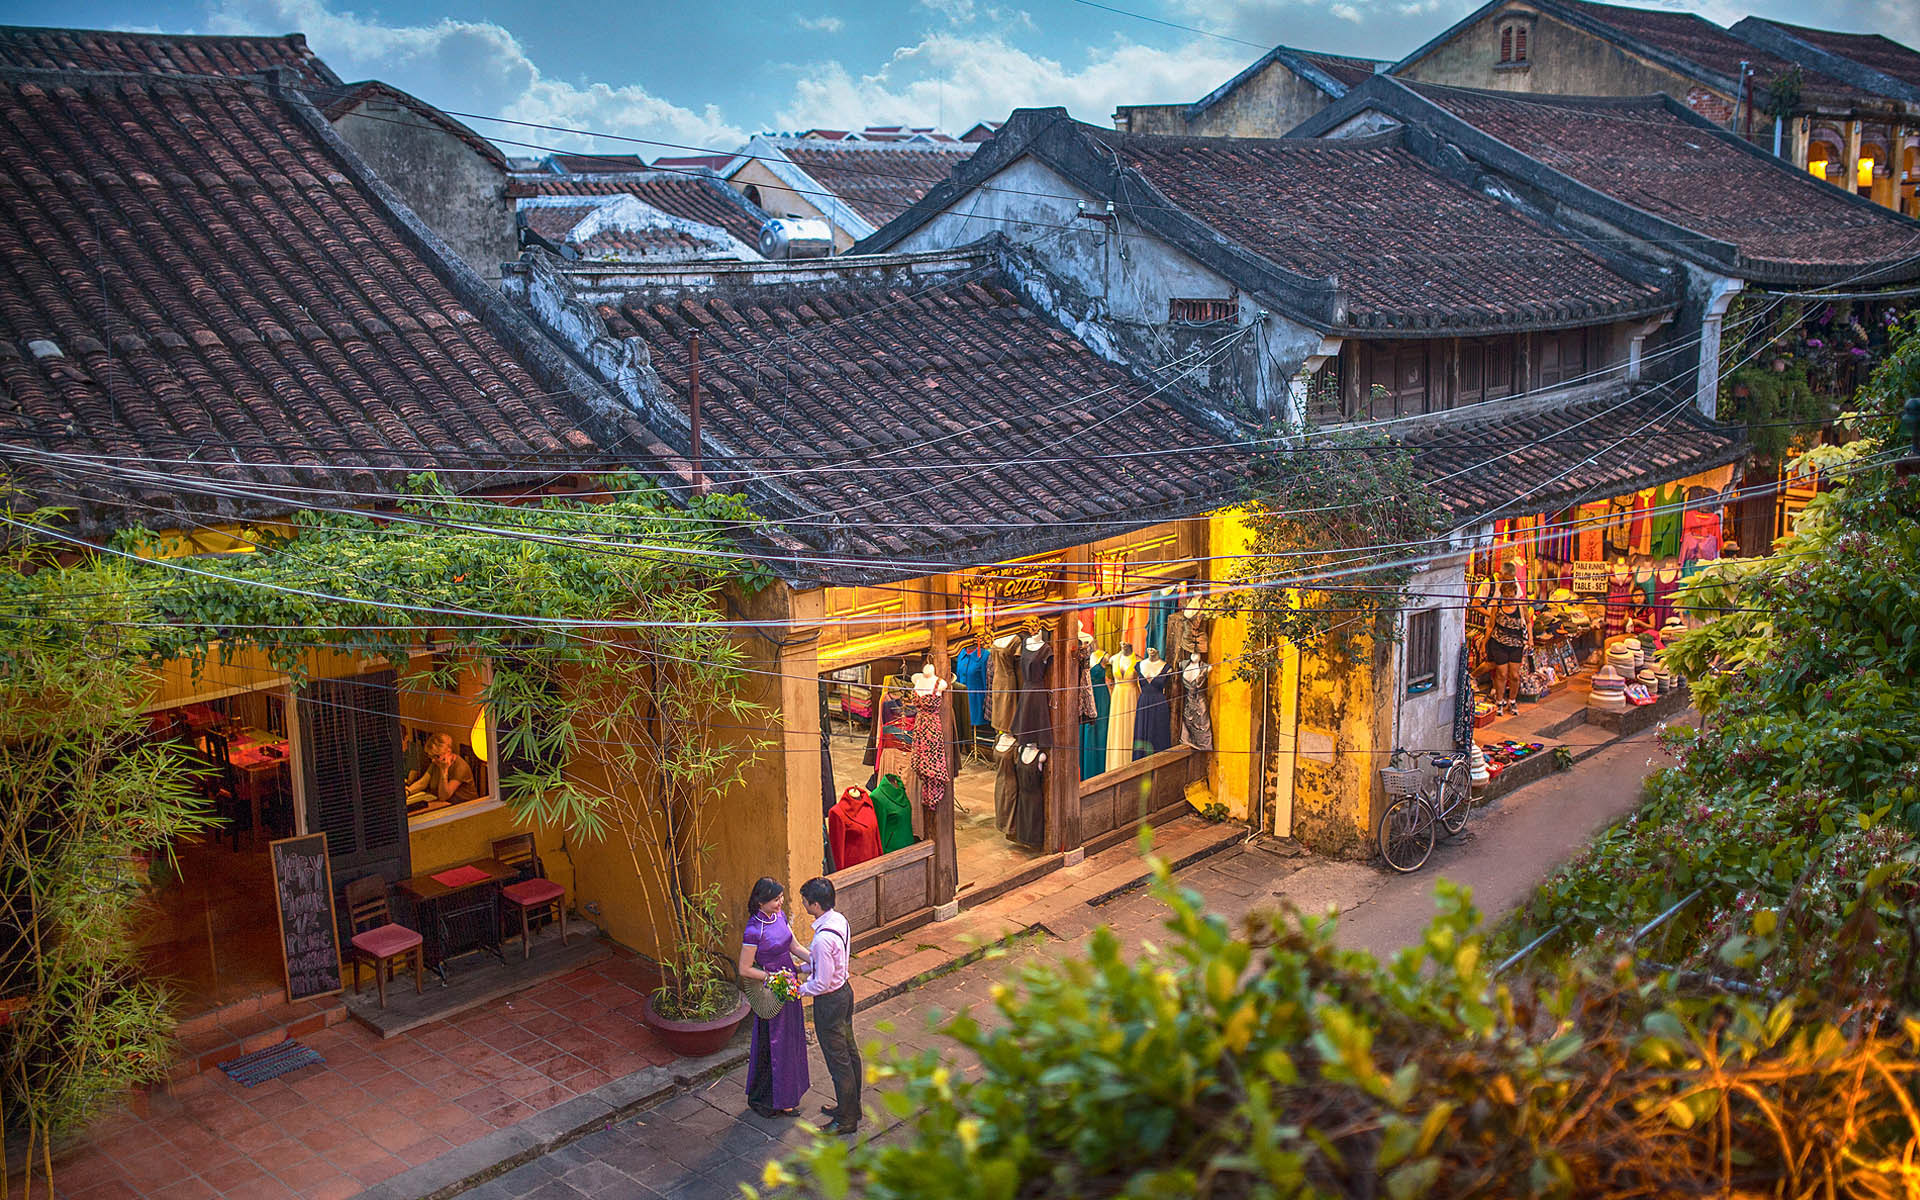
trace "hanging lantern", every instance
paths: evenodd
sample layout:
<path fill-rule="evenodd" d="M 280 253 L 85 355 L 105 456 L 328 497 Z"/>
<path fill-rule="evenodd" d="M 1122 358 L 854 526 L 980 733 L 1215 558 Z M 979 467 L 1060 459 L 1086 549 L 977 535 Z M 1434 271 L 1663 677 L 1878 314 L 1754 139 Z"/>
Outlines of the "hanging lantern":
<path fill-rule="evenodd" d="M 474 753 L 483 764 L 489 761 L 487 724 L 487 712 L 484 705 L 477 714 L 470 733 L 470 742 Z"/>

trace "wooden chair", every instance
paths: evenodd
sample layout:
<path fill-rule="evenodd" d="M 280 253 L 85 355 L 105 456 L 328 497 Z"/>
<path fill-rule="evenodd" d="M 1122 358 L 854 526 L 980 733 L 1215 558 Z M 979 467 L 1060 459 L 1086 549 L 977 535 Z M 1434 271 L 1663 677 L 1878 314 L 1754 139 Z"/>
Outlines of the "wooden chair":
<path fill-rule="evenodd" d="M 353 988 L 360 992 L 360 962 L 369 960 L 374 965 L 381 1009 L 386 1007 L 385 988 L 394 962 L 412 956 L 417 994 L 421 993 L 424 970 L 423 939 L 421 933 L 392 922 L 385 880 L 377 876 L 367 876 L 346 884 L 345 895 L 352 931 L 350 960 L 353 966 Z"/>
<path fill-rule="evenodd" d="M 544 876 L 531 832 L 492 841 L 492 857 L 506 866 L 517 869 L 521 877 L 518 882 L 506 885 L 501 891 L 502 902 L 519 911 L 523 942 L 523 961 L 531 957 L 531 915 L 537 911 L 543 915 L 550 911 L 558 918 L 562 946 L 568 944 L 564 889 Z"/>

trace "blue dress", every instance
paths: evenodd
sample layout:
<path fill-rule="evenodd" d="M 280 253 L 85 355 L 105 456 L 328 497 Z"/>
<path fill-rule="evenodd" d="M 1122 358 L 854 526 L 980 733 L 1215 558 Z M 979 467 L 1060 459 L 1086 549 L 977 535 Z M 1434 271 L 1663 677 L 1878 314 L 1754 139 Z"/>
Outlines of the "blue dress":
<path fill-rule="evenodd" d="M 989 668 L 988 655 L 984 649 L 975 647 L 962 651 L 954 660 L 954 673 L 957 680 L 966 689 L 970 723 L 977 728 L 986 726 L 989 683 Z"/>
<path fill-rule="evenodd" d="M 803 1004 L 796 1002 L 787 1004 L 778 1015 L 768 1020 L 754 1016 L 747 1083 L 749 1103 L 773 1109 L 796 1108 L 809 1085 Z M 795 969 L 793 934 L 784 912 L 769 918 L 749 917 L 742 942 L 755 947 L 754 966 L 768 972 Z"/>

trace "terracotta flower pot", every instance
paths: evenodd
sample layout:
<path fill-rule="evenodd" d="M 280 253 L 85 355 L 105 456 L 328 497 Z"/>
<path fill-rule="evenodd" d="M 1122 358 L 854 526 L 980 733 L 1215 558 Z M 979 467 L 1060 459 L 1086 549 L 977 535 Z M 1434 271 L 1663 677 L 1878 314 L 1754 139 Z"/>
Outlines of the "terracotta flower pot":
<path fill-rule="evenodd" d="M 677 1055 L 692 1058 L 715 1053 L 726 1045 L 752 1010 L 742 994 L 732 1011 L 719 1017 L 695 1021 L 674 1020 L 660 1015 L 655 1011 L 653 994 L 646 997 L 643 1013 L 644 1022 L 660 1039 L 667 1048 Z"/>

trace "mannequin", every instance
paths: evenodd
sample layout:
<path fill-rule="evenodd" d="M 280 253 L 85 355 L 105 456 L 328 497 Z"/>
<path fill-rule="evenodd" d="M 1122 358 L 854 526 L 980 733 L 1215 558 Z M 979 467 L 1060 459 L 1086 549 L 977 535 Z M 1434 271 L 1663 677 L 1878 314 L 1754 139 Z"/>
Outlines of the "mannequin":
<path fill-rule="evenodd" d="M 1181 741 L 1197 749 L 1212 750 L 1213 736 L 1205 686 L 1210 666 L 1194 653 L 1180 669 L 1180 676 L 1183 687 L 1183 702 L 1181 712 Z"/>
<path fill-rule="evenodd" d="M 1018 788 L 1016 804 L 1008 836 L 1013 841 L 1032 848 L 1039 848 L 1043 839 L 1045 800 L 1043 772 L 1047 757 L 1040 747 L 1029 743 L 1022 746 L 1014 757 Z"/>
<path fill-rule="evenodd" d="M 989 654 L 991 671 L 989 687 L 990 696 L 989 719 L 993 728 L 1002 732 L 1014 729 L 1019 688 L 1018 657 L 1019 638 L 1017 634 L 1008 634 L 993 641 Z"/>
<path fill-rule="evenodd" d="M 1139 668 L 1139 681 L 1135 724 L 1132 734 L 1133 750 L 1131 758 L 1135 759 L 1170 748 L 1172 742 L 1170 705 L 1168 699 L 1168 685 L 1172 678 L 1166 674 L 1166 664 L 1150 646 Z"/>
<path fill-rule="evenodd" d="M 1155 648 L 1149 646 L 1145 652 L 1145 657 L 1139 664 L 1139 673 L 1143 678 L 1150 679 L 1157 677 L 1166 667 L 1166 663 L 1160 657 L 1159 651 Z"/>
<path fill-rule="evenodd" d="M 1019 689 L 1014 721 L 1011 729 L 1021 741 L 1034 743 L 1041 746 L 1051 746 L 1053 701 L 1050 676 L 1055 651 L 1045 637 L 1036 630 L 1020 643 L 1017 662 Z"/>
<path fill-rule="evenodd" d="M 993 755 L 996 766 L 994 786 L 994 816 L 996 829 L 1004 834 L 1009 832 L 1016 804 L 1018 787 L 1015 768 L 1015 750 L 1018 740 L 1010 733 L 1001 733 L 994 743 Z"/>
<path fill-rule="evenodd" d="M 945 727 L 944 697 L 950 686 L 947 680 L 937 675 L 929 661 L 912 679 L 916 717 L 912 761 L 920 783 L 919 794 L 920 806 L 915 806 L 915 836 L 925 835 L 924 823 L 919 808 L 934 809 L 950 795 L 952 776 L 951 748 Z"/>
<path fill-rule="evenodd" d="M 851 867 L 879 856 L 883 851 L 876 816 L 869 793 L 865 788 L 855 786 L 845 789 L 828 814 L 828 837 L 837 870 Z"/>
<path fill-rule="evenodd" d="M 1668 558 L 1654 571 L 1653 588 L 1653 623 L 1656 627 L 1664 625 L 1674 613 L 1674 602 L 1683 577 L 1681 567 L 1676 559 Z"/>
<path fill-rule="evenodd" d="M 1119 651 L 1108 659 L 1109 717 L 1106 739 L 1106 771 L 1116 770 L 1132 762 L 1135 718 L 1139 696 L 1138 661 L 1133 655 L 1131 645 L 1123 642 Z"/>

